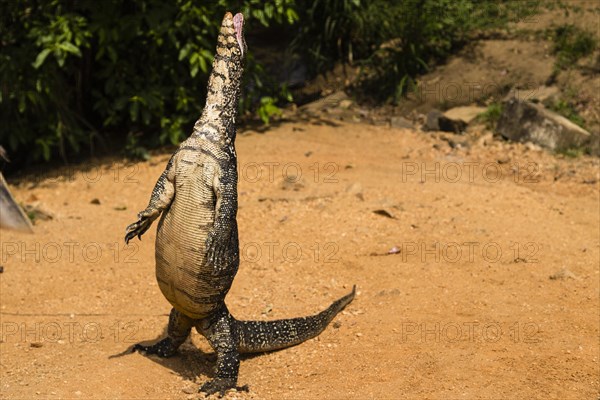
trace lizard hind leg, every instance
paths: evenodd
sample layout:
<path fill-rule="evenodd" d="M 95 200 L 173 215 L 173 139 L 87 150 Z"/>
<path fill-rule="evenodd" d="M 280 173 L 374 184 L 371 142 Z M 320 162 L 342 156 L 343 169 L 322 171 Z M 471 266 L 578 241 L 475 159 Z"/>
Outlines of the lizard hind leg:
<path fill-rule="evenodd" d="M 133 345 L 133 352 L 138 351 L 147 354 L 155 354 L 161 357 L 171 357 L 189 336 L 192 327 L 194 323 L 193 319 L 172 308 L 169 318 L 168 331 L 168 336 L 165 338 L 152 345 L 147 346 L 140 344 Z"/>
<path fill-rule="evenodd" d="M 236 388 L 239 370 L 240 360 L 237 343 L 238 342 L 235 321 L 227 309 L 224 303 L 216 312 L 204 319 L 197 322 L 196 327 L 199 333 L 206 337 L 211 346 L 217 354 L 217 361 L 215 377 L 202 385 L 199 390 L 209 395 L 217 393 L 222 396 L 229 389 Z M 247 390 L 247 387 L 237 388 L 243 390 Z"/>

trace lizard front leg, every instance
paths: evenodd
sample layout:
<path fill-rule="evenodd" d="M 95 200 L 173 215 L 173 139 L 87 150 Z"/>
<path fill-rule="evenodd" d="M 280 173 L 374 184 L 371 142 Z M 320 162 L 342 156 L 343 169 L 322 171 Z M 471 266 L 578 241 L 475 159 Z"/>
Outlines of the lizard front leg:
<path fill-rule="evenodd" d="M 141 240 L 141 236 L 149 229 L 153 222 L 160 216 L 161 212 L 167 208 L 172 202 L 175 192 L 175 188 L 174 184 L 175 178 L 175 169 L 173 166 L 174 155 L 169 161 L 165 170 L 159 178 L 152 192 L 149 203 L 146 209 L 138 213 L 138 220 L 130 225 L 126 228 L 125 242 L 127 243 L 136 236 Z"/>
<path fill-rule="evenodd" d="M 237 174 L 235 158 L 232 159 L 224 169 L 218 168 L 213 179 L 213 189 L 216 198 L 214 222 L 206 240 L 207 258 L 208 262 L 212 265 L 217 273 L 228 266 L 231 262 L 230 257 L 233 253 L 231 246 L 232 243 L 231 238 L 235 230 L 237 207 Z"/>

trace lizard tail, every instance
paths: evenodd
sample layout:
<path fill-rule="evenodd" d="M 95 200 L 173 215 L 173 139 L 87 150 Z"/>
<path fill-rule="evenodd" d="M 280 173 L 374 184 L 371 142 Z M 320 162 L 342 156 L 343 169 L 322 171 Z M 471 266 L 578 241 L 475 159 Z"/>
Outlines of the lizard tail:
<path fill-rule="evenodd" d="M 315 315 L 304 317 L 271 321 L 237 321 L 237 329 L 239 337 L 238 346 L 239 353 L 249 353 L 264 352 L 282 349 L 299 344 L 320 334 L 327 326 L 331 320 L 353 300 L 356 290 L 356 286 L 354 285 L 352 292 L 334 302 L 325 310 Z"/>

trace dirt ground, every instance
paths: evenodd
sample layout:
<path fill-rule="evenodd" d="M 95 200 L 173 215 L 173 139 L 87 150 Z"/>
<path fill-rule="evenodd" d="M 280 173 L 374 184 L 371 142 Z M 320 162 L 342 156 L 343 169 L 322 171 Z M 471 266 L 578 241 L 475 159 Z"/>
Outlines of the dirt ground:
<path fill-rule="evenodd" d="M 250 385 L 250 393 L 228 393 L 229 399 L 516 398 L 594 399 L 599 395 L 599 186 L 598 158 L 561 159 L 529 145 L 503 143 L 485 135 L 464 146 L 449 146 L 440 134 L 314 121 L 310 123 L 287 123 L 265 133 L 243 132 L 237 139 L 240 175 L 238 216 L 242 254 L 241 268 L 226 302 L 236 317 L 243 319 L 272 319 L 312 314 L 358 285 L 357 299 L 317 338 L 290 349 L 243 359 L 238 383 Z M 17 199 L 51 215 L 52 219 L 37 218 L 34 236 L 1 231 L 1 265 L 0 397 L 5 398 L 156 398 L 197 399 L 196 388 L 213 374 L 214 356 L 206 341 L 196 332 L 175 357 L 166 360 L 124 353 L 135 342 L 162 337 L 170 308 L 154 279 L 154 227 L 138 242 L 124 246 L 124 229 L 146 205 L 149 195 L 170 154 L 155 154 L 149 163 L 123 164 L 121 160 L 107 160 L 81 168 L 42 173 L 11 182 Z"/>

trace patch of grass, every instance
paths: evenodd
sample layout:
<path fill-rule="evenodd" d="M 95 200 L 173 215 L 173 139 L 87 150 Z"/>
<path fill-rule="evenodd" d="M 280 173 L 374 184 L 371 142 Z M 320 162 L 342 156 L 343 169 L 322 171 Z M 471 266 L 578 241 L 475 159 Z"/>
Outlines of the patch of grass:
<path fill-rule="evenodd" d="M 585 150 L 583 148 L 577 147 L 572 147 L 574 148 L 569 148 L 562 150 L 558 151 L 557 153 L 569 158 L 578 158 L 585 154 Z"/>
<path fill-rule="evenodd" d="M 592 53 L 597 47 L 597 40 L 592 33 L 581 29 L 571 24 L 567 24 L 556 27 L 552 30 L 550 34 L 553 44 L 552 52 L 556 55 L 555 69 L 560 70 L 565 69 L 574 64 L 580 59 Z"/>
<path fill-rule="evenodd" d="M 585 128 L 585 120 L 579 114 L 572 103 L 564 100 L 557 100 L 550 104 L 548 108 L 553 111 L 563 116 L 580 127 Z"/>
<path fill-rule="evenodd" d="M 486 127 L 489 129 L 494 129 L 503 111 L 503 107 L 501 103 L 497 102 L 493 102 L 488 106 L 487 110 L 477 116 L 477 121 L 485 123 Z"/>

